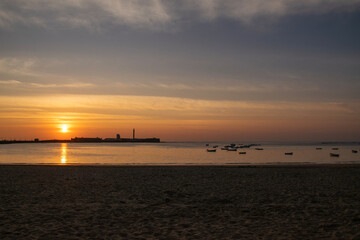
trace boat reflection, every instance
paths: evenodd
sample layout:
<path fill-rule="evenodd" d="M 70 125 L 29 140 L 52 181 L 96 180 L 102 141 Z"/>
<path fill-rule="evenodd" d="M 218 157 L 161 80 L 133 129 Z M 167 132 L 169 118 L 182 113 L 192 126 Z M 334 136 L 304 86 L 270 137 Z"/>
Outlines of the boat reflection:
<path fill-rule="evenodd" d="M 62 143 L 61 146 L 61 164 L 66 164 L 67 162 L 67 143 Z"/>

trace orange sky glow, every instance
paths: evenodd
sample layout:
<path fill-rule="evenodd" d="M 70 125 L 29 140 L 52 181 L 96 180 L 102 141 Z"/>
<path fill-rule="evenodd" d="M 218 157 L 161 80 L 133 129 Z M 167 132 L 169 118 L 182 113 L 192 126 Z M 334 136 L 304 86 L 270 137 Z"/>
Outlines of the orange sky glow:
<path fill-rule="evenodd" d="M 302 103 L 274 102 L 270 103 L 231 101 L 216 101 L 185 99 L 181 98 L 130 96 L 86 96 L 64 95 L 62 96 L 20 97 L 0 97 L 0 104 L 2 113 L 0 118 L 2 139 L 68 139 L 72 137 L 113 137 L 118 133 L 123 137 L 131 137 L 132 128 L 136 128 L 137 137 L 159 137 L 165 141 L 225 141 L 229 140 L 274 141 L 285 141 L 289 140 L 298 141 L 337 139 L 344 140 L 353 140 L 354 133 L 359 133 L 360 129 L 358 124 L 359 116 L 352 111 L 350 107 L 358 107 L 357 105 L 344 107 L 335 103 Z"/>

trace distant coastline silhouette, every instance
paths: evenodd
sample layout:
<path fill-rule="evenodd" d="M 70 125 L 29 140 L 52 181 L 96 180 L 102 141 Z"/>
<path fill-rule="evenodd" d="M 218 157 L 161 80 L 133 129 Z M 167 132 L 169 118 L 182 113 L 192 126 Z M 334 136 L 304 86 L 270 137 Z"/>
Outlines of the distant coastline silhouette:
<path fill-rule="evenodd" d="M 105 139 L 97 137 L 93 138 L 87 137 L 76 137 L 69 139 L 71 140 L 63 139 L 38 140 L 40 139 L 36 138 L 33 140 L 2 140 L 1 139 L 0 144 L 4 144 L 25 143 L 90 143 L 88 142 L 95 143 L 99 143 L 128 142 L 147 142 L 158 143 L 160 142 L 160 138 L 152 137 L 154 138 L 136 138 L 135 135 L 135 129 L 133 129 L 133 137 L 131 138 L 122 138 L 121 139 L 120 134 L 116 134 L 116 138 L 105 138 Z"/>

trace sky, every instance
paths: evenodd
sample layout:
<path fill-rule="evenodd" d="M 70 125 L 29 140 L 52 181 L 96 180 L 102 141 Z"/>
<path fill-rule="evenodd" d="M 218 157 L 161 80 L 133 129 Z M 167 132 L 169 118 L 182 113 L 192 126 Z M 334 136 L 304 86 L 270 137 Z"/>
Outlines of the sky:
<path fill-rule="evenodd" d="M 114 137 L 117 132 L 123 137 L 130 137 L 134 127 L 138 137 L 158 137 L 165 141 L 360 141 L 360 0 L 196 0 L 0 0 L 0 139 L 68 139 L 72 137 Z M 68 127 L 68 132 L 61 132 L 63 124 Z"/>

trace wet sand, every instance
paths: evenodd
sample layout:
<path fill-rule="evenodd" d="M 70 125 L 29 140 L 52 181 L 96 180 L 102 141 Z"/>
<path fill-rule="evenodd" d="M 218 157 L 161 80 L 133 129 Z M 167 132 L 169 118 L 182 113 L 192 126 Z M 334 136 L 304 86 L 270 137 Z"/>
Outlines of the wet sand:
<path fill-rule="evenodd" d="M 186 166 L 126 167 L 104 166 L 10 166 L 0 166 L 0 239 L 360 239 L 360 167 L 355 165 L 333 166 L 276 166 L 266 167 Z"/>

